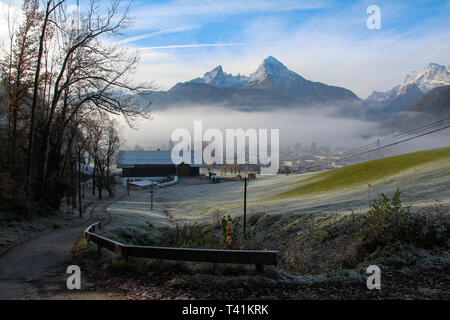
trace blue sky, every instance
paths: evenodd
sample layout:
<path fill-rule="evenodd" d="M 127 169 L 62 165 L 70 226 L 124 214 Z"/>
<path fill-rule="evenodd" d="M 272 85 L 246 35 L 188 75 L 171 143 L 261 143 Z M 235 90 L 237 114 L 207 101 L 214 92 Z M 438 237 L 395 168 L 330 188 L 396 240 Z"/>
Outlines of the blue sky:
<path fill-rule="evenodd" d="M 374 90 L 387 90 L 403 81 L 408 72 L 425 68 L 431 61 L 441 64 L 450 64 L 450 1 L 364 1 L 346 0 L 342 1 L 322 0 L 311 1 L 297 0 L 190 0 L 153 1 L 133 0 L 131 4 L 131 15 L 135 20 L 134 25 L 125 36 L 118 40 L 120 45 L 139 50 L 141 58 L 136 78 L 155 82 L 158 88 L 166 90 L 177 83 L 201 76 L 219 64 L 223 66 L 225 72 L 236 74 L 249 74 L 256 70 L 263 59 L 271 54 L 292 70 L 311 80 L 349 88 L 364 99 Z M 366 26 L 367 15 L 366 10 L 369 5 L 378 5 L 381 10 L 381 30 L 369 30 Z M 81 6 L 86 5 L 89 0 L 81 0 Z"/>
<path fill-rule="evenodd" d="M 197 0 L 148 1 L 136 0 L 132 6 L 132 14 L 135 18 L 135 24 L 122 45 L 140 49 L 142 58 L 138 76 L 155 82 L 161 89 L 168 89 L 177 82 L 185 81 L 201 75 L 220 64 L 224 67 L 225 72 L 247 74 L 252 73 L 266 56 L 273 55 L 291 69 L 311 80 L 346 87 L 364 98 L 374 90 L 387 90 L 403 81 L 408 72 L 421 69 L 431 62 L 450 64 L 450 1 L 331 1 L 327 0 L 307 1 L 231 0 L 227 1 Z M 366 27 L 367 7 L 374 4 L 381 8 L 381 30 L 370 30 Z"/>
<path fill-rule="evenodd" d="M 208 0 L 186 1 L 154 1 L 134 0 L 132 8 L 132 14 L 136 19 L 136 25 L 129 35 L 144 35 L 151 32 L 179 28 L 172 33 L 153 36 L 136 41 L 135 45 L 146 46 L 182 45 L 207 43 L 232 43 L 241 42 L 249 25 L 257 23 L 262 24 L 266 21 L 272 24 L 276 21 L 275 28 L 283 29 L 287 35 L 300 29 L 314 27 L 314 23 L 318 29 L 324 29 L 319 22 L 323 21 L 328 32 L 332 33 L 339 30 L 357 38 L 378 37 L 382 34 L 391 33 L 400 34 L 424 32 L 434 27 L 432 23 L 447 20 L 447 29 L 449 25 L 450 4 L 446 1 L 391 1 L 287 1 L 250 1 L 246 0 L 230 1 L 212 1 Z M 377 33 L 367 29 L 364 23 L 368 16 L 365 9 L 372 4 L 377 4 L 382 10 L 382 30 Z M 187 28 L 185 32 L 181 31 L 183 27 Z"/>

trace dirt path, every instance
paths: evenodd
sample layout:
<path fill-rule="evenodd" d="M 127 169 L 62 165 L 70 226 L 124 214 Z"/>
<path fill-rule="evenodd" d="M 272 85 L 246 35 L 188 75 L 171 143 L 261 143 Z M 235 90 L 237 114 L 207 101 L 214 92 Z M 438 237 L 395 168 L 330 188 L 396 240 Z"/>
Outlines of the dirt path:
<path fill-rule="evenodd" d="M 68 276 L 66 269 L 71 264 L 73 247 L 86 227 L 94 221 L 101 221 L 103 225 L 110 223 L 111 217 L 107 212 L 106 208 L 111 204 L 119 199 L 120 195 L 113 200 L 104 200 L 94 204 L 77 225 L 49 232 L 36 237 L 12 249 L 0 258 L 0 299 L 106 299 L 110 298 L 107 293 L 101 294 L 89 292 L 90 284 L 83 281 L 83 270 L 82 273 L 82 290 L 69 291 L 66 286 L 66 280 Z"/>

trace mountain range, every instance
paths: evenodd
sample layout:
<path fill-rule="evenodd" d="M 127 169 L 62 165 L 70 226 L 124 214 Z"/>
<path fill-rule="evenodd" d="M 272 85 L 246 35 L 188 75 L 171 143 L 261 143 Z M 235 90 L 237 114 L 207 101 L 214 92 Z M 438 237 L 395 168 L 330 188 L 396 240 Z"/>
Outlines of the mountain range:
<path fill-rule="evenodd" d="M 255 72 L 249 75 L 233 74 L 226 73 L 220 65 L 200 77 L 184 82 L 178 83 L 167 91 L 148 91 L 135 99 L 151 100 L 153 110 L 162 109 L 173 106 L 177 107 L 194 106 L 209 106 L 214 105 L 244 111 L 271 111 L 283 108 L 311 108 L 330 107 L 339 116 L 374 120 L 389 119 L 394 119 L 420 101 L 430 90 L 450 84 L 450 66 L 431 63 L 423 70 L 410 72 L 402 83 L 386 92 L 375 91 L 364 101 L 348 89 L 308 80 L 288 68 L 274 57 L 270 56 L 263 60 Z"/>
<path fill-rule="evenodd" d="M 225 73 L 220 65 L 210 71 L 205 73 L 203 77 L 177 84 L 168 91 L 154 91 L 148 92 L 153 102 L 152 108 L 158 109 L 170 106 L 205 105 L 216 105 L 244 111 L 250 111 L 273 110 L 277 108 L 304 108 L 331 104 L 345 113 L 356 114 L 365 107 L 364 101 L 348 89 L 311 81 L 290 70 L 274 57 L 268 56 L 260 65 L 257 70 L 248 76 Z"/>
<path fill-rule="evenodd" d="M 403 130 L 410 129 L 433 122 L 450 118 L 450 85 L 436 87 L 428 91 L 424 95 L 417 103 L 405 110 L 399 113 L 399 115 L 391 121 L 385 122 L 384 126 L 396 130 L 401 129 Z"/>
<path fill-rule="evenodd" d="M 450 66 L 439 65 L 435 63 L 431 63 L 423 70 L 410 72 L 406 77 L 403 83 L 386 92 L 380 92 L 374 91 L 365 101 L 370 108 L 369 113 L 378 117 L 385 117 L 392 118 L 398 116 L 399 112 L 404 111 L 416 104 L 426 93 L 433 89 L 441 86 L 450 85 Z"/>

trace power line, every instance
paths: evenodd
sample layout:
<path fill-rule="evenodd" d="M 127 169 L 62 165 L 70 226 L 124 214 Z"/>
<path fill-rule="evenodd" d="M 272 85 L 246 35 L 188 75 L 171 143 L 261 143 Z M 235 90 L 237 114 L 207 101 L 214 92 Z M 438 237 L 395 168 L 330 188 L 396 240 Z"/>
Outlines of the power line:
<path fill-rule="evenodd" d="M 388 144 L 377 148 L 363 151 L 359 153 L 353 154 L 348 154 L 348 156 L 335 160 L 330 161 L 330 160 L 320 164 L 316 164 L 312 166 L 303 169 L 308 169 L 316 167 L 319 167 L 332 162 L 337 162 L 354 157 L 382 149 L 408 141 L 427 135 L 450 128 L 450 125 L 447 126 L 430 131 L 408 138 Z M 450 119 L 450 118 L 446 118 L 448 119 L 438 121 L 422 127 L 410 130 L 392 137 L 384 139 L 384 141 L 388 140 L 392 140 L 392 138 L 396 137 L 405 136 L 408 131 L 408 135 L 409 135 L 413 132 L 430 126 L 434 127 L 436 123 L 444 123 Z M 359 148 L 352 149 L 354 153 L 354 151 L 362 148 L 362 147 L 357 147 Z M 366 147 L 374 143 L 364 146 L 363 150 L 368 148 Z"/>
<path fill-rule="evenodd" d="M 442 128 L 436 129 L 432 131 L 428 132 L 412 137 L 399 141 L 386 145 L 381 147 L 363 152 L 360 153 L 355 155 L 352 155 L 352 157 L 374 151 L 380 150 L 387 147 L 395 145 L 401 143 L 418 138 L 423 136 L 437 132 L 445 129 L 450 128 L 450 125 L 447 126 Z M 340 161 L 339 159 L 338 161 Z"/>
<path fill-rule="evenodd" d="M 410 135 L 415 132 L 417 131 L 421 131 L 426 128 L 430 129 L 438 125 L 441 125 L 450 120 L 450 118 L 432 122 L 420 127 L 408 130 L 397 134 L 393 136 L 376 141 L 376 142 L 365 145 L 352 149 L 346 151 L 340 154 L 335 156 L 349 155 L 354 153 L 358 151 L 367 150 L 367 149 L 376 145 L 390 141 L 395 140 L 401 137 Z M 329 163 L 329 159 L 328 161 L 324 161 L 323 163 Z M 315 165 L 321 165 L 321 163 L 320 163 Z"/>
<path fill-rule="evenodd" d="M 366 149 L 373 146 L 377 145 L 380 143 L 390 141 L 405 136 L 407 136 L 417 131 L 421 131 L 424 129 L 429 129 L 438 125 L 441 125 L 446 122 L 450 120 L 450 118 L 432 122 L 420 127 L 401 132 L 393 136 L 382 139 L 379 139 L 378 141 L 349 150 L 342 153 L 341 155 L 352 153 L 358 151 L 362 149 Z"/>

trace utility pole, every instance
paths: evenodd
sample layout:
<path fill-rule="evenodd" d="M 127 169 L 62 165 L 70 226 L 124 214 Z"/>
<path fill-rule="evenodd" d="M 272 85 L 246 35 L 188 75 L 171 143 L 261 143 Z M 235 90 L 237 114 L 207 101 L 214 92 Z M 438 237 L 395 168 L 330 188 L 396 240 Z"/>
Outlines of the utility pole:
<path fill-rule="evenodd" d="M 245 239 L 246 231 L 246 213 L 247 191 L 247 177 L 245 177 L 244 180 L 244 216 L 243 233 Z"/>
<path fill-rule="evenodd" d="M 153 197 L 154 185 L 152 182 L 151 189 L 151 210 L 153 210 Z"/>

